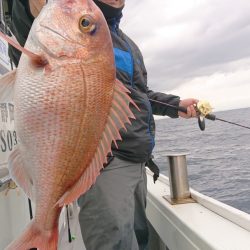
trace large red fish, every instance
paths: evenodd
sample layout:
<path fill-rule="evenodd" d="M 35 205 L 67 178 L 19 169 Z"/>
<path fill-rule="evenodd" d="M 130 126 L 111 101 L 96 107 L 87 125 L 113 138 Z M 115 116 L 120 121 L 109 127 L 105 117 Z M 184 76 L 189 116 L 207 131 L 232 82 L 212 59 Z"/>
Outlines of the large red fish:
<path fill-rule="evenodd" d="M 3 77 L 0 81 L 3 90 L 13 82 L 14 86 L 15 120 L 15 126 L 19 139 L 17 148 L 11 155 L 9 161 L 9 170 L 14 180 L 36 204 L 36 210 L 34 218 L 20 237 L 7 247 L 8 250 L 25 250 L 36 247 L 42 250 L 57 250 L 58 234 L 58 219 L 63 205 L 68 204 L 88 190 L 95 181 L 106 160 L 106 156 L 111 150 L 111 143 L 120 138 L 119 129 L 134 116 L 128 107 L 131 102 L 136 106 L 129 97 L 126 88 L 116 80 L 113 50 L 109 30 L 101 12 L 91 0 L 50 0 L 36 19 L 33 25 L 25 47 L 42 58 L 44 62 L 44 67 L 37 67 L 28 55 L 23 54 L 17 71 Z"/>

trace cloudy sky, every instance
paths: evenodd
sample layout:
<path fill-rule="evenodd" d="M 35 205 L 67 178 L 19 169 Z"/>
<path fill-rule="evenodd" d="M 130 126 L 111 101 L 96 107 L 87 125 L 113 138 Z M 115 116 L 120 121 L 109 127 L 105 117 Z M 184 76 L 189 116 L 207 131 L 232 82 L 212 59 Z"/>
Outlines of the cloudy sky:
<path fill-rule="evenodd" d="M 208 100 L 214 108 L 214 111 L 225 110 L 250 106 L 250 0 L 145 0 L 136 1 L 132 0 L 126 0 L 126 7 L 124 11 L 124 17 L 121 24 L 122 29 L 139 45 L 144 56 L 145 63 L 148 70 L 149 87 L 154 90 L 179 95 L 183 98 L 192 97 Z"/>

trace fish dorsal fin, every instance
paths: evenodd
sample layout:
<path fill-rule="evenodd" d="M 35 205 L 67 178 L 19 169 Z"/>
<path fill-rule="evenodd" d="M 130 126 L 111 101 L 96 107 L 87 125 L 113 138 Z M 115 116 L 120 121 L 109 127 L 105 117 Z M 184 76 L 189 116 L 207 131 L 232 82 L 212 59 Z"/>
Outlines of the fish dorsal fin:
<path fill-rule="evenodd" d="M 117 147 L 116 140 L 122 140 L 119 130 L 123 127 L 126 131 L 125 123 L 131 123 L 129 119 L 130 118 L 136 119 L 129 107 L 130 102 L 134 106 L 139 110 L 137 106 L 130 97 L 127 93 L 130 93 L 128 89 L 124 87 L 120 81 L 116 80 L 112 104 L 110 110 L 106 125 L 102 134 L 102 136 L 93 158 L 90 164 L 84 172 L 76 184 L 69 190 L 65 193 L 57 203 L 57 205 L 61 206 L 69 204 L 79 197 L 79 196 L 87 191 L 95 182 L 98 175 L 99 175 L 104 163 L 107 163 L 107 154 L 111 153 L 111 145 L 113 141 Z"/>
<path fill-rule="evenodd" d="M 14 90 L 14 86 L 16 74 L 16 70 L 14 70 L 6 74 L 1 77 L 0 78 L 0 103 L 7 102 L 13 102 Z"/>

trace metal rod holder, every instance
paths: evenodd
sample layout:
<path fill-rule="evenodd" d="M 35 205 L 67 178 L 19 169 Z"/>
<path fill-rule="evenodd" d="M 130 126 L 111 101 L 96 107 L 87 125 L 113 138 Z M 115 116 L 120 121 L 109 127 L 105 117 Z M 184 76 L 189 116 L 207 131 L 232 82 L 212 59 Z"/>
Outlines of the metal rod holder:
<path fill-rule="evenodd" d="M 164 196 L 164 198 L 168 200 L 172 205 L 179 204 L 191 203 L 196 202 L 191 198 L 191 194 L 189 189 L 188 176 L 187 169 L 186 154 L 170 154 L 172 155 L 168 155 L 169 164 L 168 171 L 169 175 L 170 191 L 170 196 Z"/>

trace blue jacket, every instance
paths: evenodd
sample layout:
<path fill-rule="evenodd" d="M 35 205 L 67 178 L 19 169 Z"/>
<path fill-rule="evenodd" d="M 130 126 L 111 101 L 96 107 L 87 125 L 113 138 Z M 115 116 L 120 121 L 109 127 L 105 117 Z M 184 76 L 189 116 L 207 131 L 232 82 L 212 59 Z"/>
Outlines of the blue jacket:
<path fill-rule="evenodd" d="M 131 96 L 140 109 L 140 112 L 136 109 L 132 107 L 136 120 L 132 120 L 132 125 L 127 125 L 128 132 L 121 131 L 122 141 L 118 143 L 118 149 L 112 147 L 114 155 L 120 158 L 134 162 L 144 162 L 148 160 L 151 154 L 155 144 L 155 124 L 153 114 L 160 115 L 166 115 L 173 118 L 177 118 L 179 113 L 175 110 L 167 107 L 160 104 L 150 103 L 149 99 L 152 99 L 178 106 L 180 101 L 178 96 L 164 94 L 150 90 L 147 85 L 147 72 L 144 64 L 143 57 L 139 49 L 134 42 L 119 29 L 119 20 L 112 19 L 114 20 L 107 20 L 109 25 L 114 48 L 114 52 L 117 71 L 117 77 L 131 92 Z"/>

